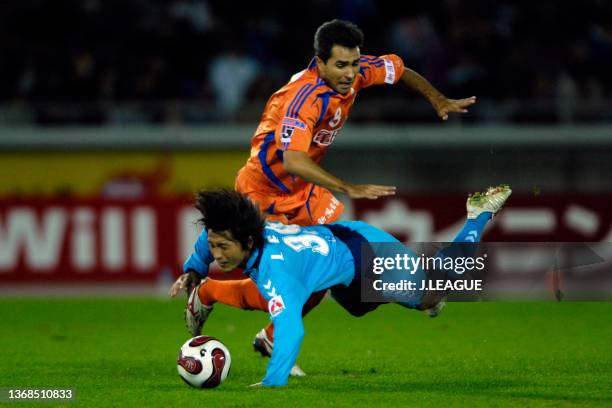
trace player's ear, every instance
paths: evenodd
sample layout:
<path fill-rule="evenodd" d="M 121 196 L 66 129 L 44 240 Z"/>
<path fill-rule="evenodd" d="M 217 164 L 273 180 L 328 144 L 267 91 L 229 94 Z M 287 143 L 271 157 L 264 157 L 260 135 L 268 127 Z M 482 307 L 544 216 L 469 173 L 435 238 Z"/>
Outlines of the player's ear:
<path fill-rule="evenodd" d="M 249 251 L 253 249 L 254 241 L 252 236 L 249 236 L 248 240 L 247 241 L 247 248 Z"/>
<path fill-rule="evenodd" d="M 315 57 L 317 65 L 318 68 L 321 73 L 322 68 L 323 70 L 325 66 L 325 63 L 320 57 L 316 56 Z"/>

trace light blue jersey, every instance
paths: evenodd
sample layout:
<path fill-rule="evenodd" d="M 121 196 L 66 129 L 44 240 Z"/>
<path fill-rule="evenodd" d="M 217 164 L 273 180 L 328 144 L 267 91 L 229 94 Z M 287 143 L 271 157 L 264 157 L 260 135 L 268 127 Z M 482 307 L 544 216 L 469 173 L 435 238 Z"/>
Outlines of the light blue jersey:
<path fill-rule="evenodd" d="M 300 227 L 296 225 L 286 225 L 279 223 L 266 223 L 265 232 L 265 244 L 263 248 L 254 250 L 247 262 L 244 273 L 254 281 L 263 297 L 268 301 L 268 309 L 275 326 L 275 337 L 274 348 L 263 383 L 266 387 L 286 385 L 291 367 L 295 364 L 300 348 L 304 333 L 302 321 L 302 308 L 311 294 L 338 285 L 349 285 L 355 277 L 355 261 L 347 245 L 339 239 L 325 226 Z M 194 252 L 184 264 L 185 271 L 193 269 L 203 277 L 207 275 L 209 265 L 213 260 L 208 247 L 207 232 L 203 231 L 196 243 Z M 395 239 L 389 235 L 362 222 L 341 223 L 347 227 L 366 226 L 381 234 L 379 242 L 385 239 Z"/>
<path fill-rule="evenodd" d="M 359 316 L 378 307 L 376 303 L 361 303 L 359 293 L 360 280 L 354 264 L 360 263 L 361 242 L 378 243 L 400 243 L 393 236 L 362 221 L 347 221 L 324 225 L 304 227 L 267 222 L 264 230 L 265 242 L 263 248 L 254 250 L 247 262 L 244 273 L 254 281 L 263 297 L 268 301 L 268 310 L 275 327 L 274 348 L 262 383 L 266 386 L 281 386 L 286 384 L 291 368 L 296 361 L 304 334 L 302 319 L 303 306 L 312 293 L 332 288 L 332 294 L 338 303 L 354 315 Z M 207 232 L 203 231 L 196 242 L 195 251 L 184 264 L 184 271 L 194 270 L 204 278 L 208 273 L 209 264 L 214 260 L 209 250 Z M 484 226 L 491 217 L 491 212 L 484 212 L 476 219 L 469 219 L 453 242 L 478 242 Z M 420 303 L 422 293 L 418 292 L 412 302 L 398 302 L 404 306 L 413 308 Z M 417 283 L 426 278 L 421 269 L 410 277 Z M 412 256 L 416 256 L 411 249 L 403 247 L 402 251 Z M 343 290 L 350 292 L 347 299 Z M 355 304 L 362 309 L 354 310 Z M 351 289 L 358 289 L 356 295 Z"/>

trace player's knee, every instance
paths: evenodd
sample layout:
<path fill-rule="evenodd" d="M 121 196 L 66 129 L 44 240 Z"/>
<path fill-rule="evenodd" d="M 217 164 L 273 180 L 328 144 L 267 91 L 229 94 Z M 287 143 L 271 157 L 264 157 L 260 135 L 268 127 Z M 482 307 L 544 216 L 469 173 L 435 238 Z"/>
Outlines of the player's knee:
<path fill-rule="evenodd" d="M 375 309 L 378 306 L 374 304 L 371 305 L 369 304 L 360 303 L 347 308 L 346 309 L 349 313 L 350 314 L 355 317 L 361 317 Z"/>
<path fill-rule="evenodd" d="M 425 310 L 433 307 L 438 304 L 441 300 L 443 296 L 442 292 L 434 291 L 424 291 L 423 295 L 419 304 L 414 307 L 415 309 L 420 310 Z"/>
<path fill-rule="evenodd" d="M 348 313 L 355 317 L 361 317 L 368 313 L 368 311 L 360 309 L 356 310 L 355 309 L 351 309 L 347 311 L 350 312 Z"/>
<path fill-rule="evenodd" d="M 319 304 L 325 296 L 326 292 L 327 291 L 319 291 L 321 292 L 316 292 L 311 295 L 307 301 L 304 308 L 309 310 L 313 308 Z"/>

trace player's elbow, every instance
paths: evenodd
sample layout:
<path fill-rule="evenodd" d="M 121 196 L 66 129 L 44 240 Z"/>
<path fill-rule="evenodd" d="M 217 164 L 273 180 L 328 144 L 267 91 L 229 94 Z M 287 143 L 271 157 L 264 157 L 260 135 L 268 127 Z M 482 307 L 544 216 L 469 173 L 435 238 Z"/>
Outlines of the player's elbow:
<path fill-rule="evenodd" d="M 287 343 L 298 346 L 296 347 L 299 347 L 303 339 L 305 334 L 303 326 L 298 326 L 300 327 L 294 327 L 288 335 L 287 342 Z"/>
<path fill-rule="evenodd" d="M 285 151 L 283 155 L 283 163 L 285 170 L 289 173 L 296 175 L 301 175 L 301 170 L 303 167 L 303 160 L 304 162 L 303 152 L 291 151 Z"/>
<path fill-rule="evenodd" d="M 304 337 L 305 333 L 303 326 L 299 326 L 295 331 L 295 341 L 299 343 L 301 343 Z"/>

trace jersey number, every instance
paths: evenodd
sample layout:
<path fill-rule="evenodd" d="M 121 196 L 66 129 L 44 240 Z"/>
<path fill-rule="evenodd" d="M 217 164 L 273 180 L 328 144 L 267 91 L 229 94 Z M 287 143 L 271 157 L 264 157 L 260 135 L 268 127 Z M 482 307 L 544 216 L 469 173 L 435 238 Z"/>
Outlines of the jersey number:
<path fill-rule="evenodd" d="M 338 107 L 335 113 L 333 118 L 328 122 L 330 127 L 333 128 L 339 125 L 340 122 L 342 118 L 342 112 L 341 107 Z"/>
<path fill-rule="evenodd" d="M 279 222 L 269 222 L 266 227 L 267 228 L 272 229 L 272 230 L 284 235 L 289 234 L 295 234 L 300 233 L 301 229 L 299 225 L 291 224 L 283 224 Z"/>
<path fill-rule="evenodd" d="M 329 253 L 329 245 L 326 240 L 317 235 L 305 234 L 303 235 L 299 235 L 289 236 L 283 237 L 283 242 L 294 250 L 299 252 L 305 249 L 310 249 L 314 252 L 322 254 L 323 256 L 327 256 Z"/>

